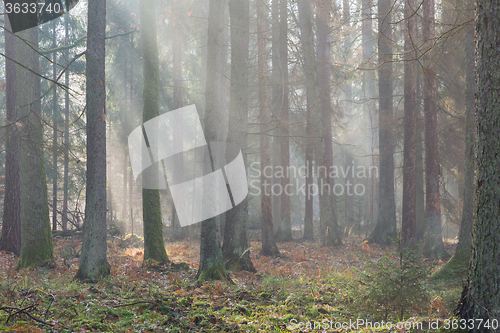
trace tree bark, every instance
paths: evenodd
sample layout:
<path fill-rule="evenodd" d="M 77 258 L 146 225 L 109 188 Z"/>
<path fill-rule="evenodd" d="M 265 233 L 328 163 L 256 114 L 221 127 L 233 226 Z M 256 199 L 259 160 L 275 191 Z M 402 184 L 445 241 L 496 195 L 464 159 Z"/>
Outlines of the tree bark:
<path fill-rule="evenodd" d="M 6 26 L 4 30 L 5 38 L 5 52 L 6 56 L 5 63 L 6 89 L 6 121 L 9 126 L 8 131 L 9 134 L 6 141 L 5 172 L 5 187 L 2 226 L 2 235 L 0 245 L 0 249 L 6 251 L 19 255 L 21 250 L 21 198 L 20 185 L 19 162 L 19 136 L 16 122 L 17 118 L 17 95 L 16 66 L 14 62 L 8 59 L 16 59 L 16 37 L 11 32 L 10 22 L 6 19 Z"/>
<path fill-rule="evenodd" d="M 264 171 L 271 166 L 271 160 L 270 156 L 271 152 L 269 132 L 272 127 L 267 92 L 268 83 L 267 78 L 267 61 L 266 46 L 267 44 L 266 33 L 268 29 L 268 16 L 267 1 L 257 1 L 257 21 L 258 43 L 258 75 L 259 97 L 259 110 L 260 130 L 261 134 L 260 139 L 260 165 L 261 177 L 260 181 L 261 197 L 261 236 L 262 248 L 260 254 L 273 257 L 279 255 L 279 251 L 275 242 L 273 228 L 273 215 L 271 194 L 267 185 L 270 180 L 264 175 Z"/>
<path fill-rule="evenodd" d="M 394 188 L 394 169 L 393 98 L 393 83 L 392 81 L 393 73 L 392 18 L 392 2 L 389 0 L 378 0 L 378 24 L 379 28 L 378 39 L 378 61 L 379 99 L 379 170 L 380 174 L 379 183 L 379 197 L 377 222 L 374 230 L 368 240 L 374 243 L 390 245 L 392 244 L 391 238 L 396 237 L 396 214 Z"/>
<path fill-rule="evenodd" d="M 319 109 L 317 115 L 318 118 L 317 125 L 320 125 L 321 143 L 324 147 L 321 151 L 323 156 L 321 165 L 328 171 L 324 177 L 328 187 L 327 193 L 323 193 L 323 184 L 321 184 L 320 193 L 320 202 L 323 195 L 325 200 L 324 210 L 324 215 L 320 212 L 321 218 L 325 221 L 326 231 L 324 245 L 331 246 L 336 244 L 341 245 L 341 234 L 338 226 L 336 206 L 336 197 L 334 194 L 334 190 L 335 181 L 330 171 L 333 166 L 332 116 L 331 96 L 331 70 L 330 51 L 331 47 L 330 36 L 330 17 L 332 9 L 329 1 L 325 0 L 321 0 L 317 5 L 316 21 L 317 31 L 317 83 L 318 105 Z"/>
<path fill-rule="evenodd" d="M 223 116 L 223 102 L 221 97 L 224 91 L 223 80 L 223 74 L 224 68 L 222 60 L 221 48 L 223 48 L 224 11 L 226 4 L 226 0 L 209 0 L 208 36 L 207 45 L 207 72 L 206 77 L 207 83 L 205 94 L 205 112 L 204 127 L 205 137 L 207 142 L 219 142 L 224 141 L 225 137 L 220 120 Z M 220 215 L 201 222 L 200 241 L 200 265 L 196 277 L 197 281 L 225 280 L 229 279 L 225 270 L 221 249 L 219 227 Z"/>
<path fill-rule="evenodd" d="M 159 108 L 159 64 L 156 27 L 155 0 L 140 0 L 141 43 L 143 64 L 143 76 L 145 79 L 143 85 L 143 123 L 160 115 Z M 166 252 L 164 243 L 160 197 L 160 191 L 155 189 L 142 189 L 143 209 L 144 253 L 144 261 L 151 260 L 162 263 L 167 263 L 169 260 Z M 151 177 L 158 177 L 159 175 L 151 173 Z"/>
<path fill-rule="evenodd" d="M 426 211 L 425 215 L 426 223 L 426 228 L 424 240 L 423 254 L 428 257 L 432 257 L 438 259 L 446 259 L 451 256 L 446 252 L 442 239 L 441 215 L 439 185 L 440 168 L 438 154 L 438 150 L 437 107 L 436 94 L 437 90 L 435 77 L 436 73 L 434 62 L 432 48 L 435 38 L 435 25 L 434 0 L 427 0 L 423 2 L 423 36 L 424 44 L 429 51 L 424 54 L 424 103 L 425 125 L 425 153 L 426 197 L 425 201 Z"/>
<path fill-rule="evenodd" d="M 174 108 L 177 109 L 184 106 L 183 95 L 182 57 L 182 50 L 183 30 L 181 16 L 181 12 L 177 7 L 180 3 L 177 1 L 172 1 L 172 9 L 173 17 L 172 21 L 173 25 L 172 29 L 173 33 L 172 40 L 172 54 L 173 76 L 174 89 L 173 93 L 174 101 Z M 172 211 L 173 239 L 176 240 L 182 240 L 188 237 L 188 227 L 181 227 L 175 207 L 172 203 Z M 181 122 L 182 124 L 182 118 L 175 121 L 180 125 L 176 126 L 174 136 L 174 147 L 183 147 L 183 136 Z M 175 166 L 176 173 L 184 169 L 184 163 L 182 158 L 179 158 Z"/>
<path fill-rule="evenodd" d="M 314 239 L 314 229 L 313 206 L 313 202 L 312 185 L 314 181 L 313 176 L 314 141 L 313 136 L 314 135 L 312 127 L 310 100 L 310 92 L 308 89 L 307 95 L 306 118 L 306 132 L 305 155 L 306 170 L 305 189 L 305 204 L 304 227 L 303 239 L 313 241 Z"/>
<path fill-rule="evenodd" d="M 86 64 L 87 124 L 86 130 L 87 138 L 87 179 L 85 217 L 83 228 L 83 234 L 80 265 L 75 278 L 84 281 L 95 282 L 110 274 L 110 266 L 107 260 L 107 247 L 106 238 L 107 234 L 106 221 L 106 133 L 105 110 L 106 99 L 105 82 L 105 38 L 106 16 L 106 0 L 95 0 L 88 3 L 88 18 Z"/>
<path fill-rule="evenodd" d="M 283 175 L 281 178 L 281 184 L 280 207 L 281 211 L 280 216 L 281 218 L 280 225 L 276 234 L 276 239 L 283 242 L 293 241 L 292 231 L 290 209 L 290 196 L 286 194 L 284 190 L 290 183 L 290 178 L 288 170 L 290 164 L 289 141 L 289 108 L 288 51 L 288 28 L 287 21 L 288 15 L 287 10 L 288 0 L 280 0 L 279 13 L 280 20 L 279 29 L 279 41 L 278 46 L 280 77 L 279 95 L 278 100 L 280 128 L 279 132 L 280 136 L 279 140 L 281 161 L 280 165 L 283 169 Z"/>
<path fill-rule="evenodd" d="M 25 68 L 20 66 L 16 67 L 17 89 L 17 101 L 20 123 L 20 159 L 19 159 L 21 187 L 21 253 L 18 263 L 17 268 L 42 265 L 53 261 L 53 248 L 49 214 L 46 173 L 43 152 L 43 129 L 41 121 L 40 79 L 36 74 L 39 70 L 39 60 L 36 51 L 38 44 L 38 30 L 36 27 L 17 33 L 19 39 L 16 40 L 16 53 L 17 61 L 32 71 L 29 71 Z"/>
<path fill-rule="evenodd" d="M 63 201 L 62 224 L 62 229 L 67 231 L 68 216 L 69 184 L 69 147 L 70 143 L 69 136 L 69 93 L 67 90 L 65 93 L 65 112 L 64 135 L 64 146 L 63 150 L 64 154 L 64 163 L 63 186 Z M 69 13 L 66 13 L 64 17 L 65 29 L 65 39 L 67 44 L 69 44 Z M 68 87 L 69 85 L 69 71 L 65 71 L 65 86 Z M 68 59 L 68 50 L 64 50 L 65 59 Z"/>
<path fill-rule="evenodd" d="M 474 39 L 474 28 L 471 22 L 465 29 L 465 36 L 466 43 L 465 47 L 466 65 L 466 86 L 465 93 L 466 109 L 465 132 L 465 170 L 463 192 L 463 196 L 462 219 L 458 236 L 458 243 L 455 252 L 452 257 L 444 267 L 432 277 L 437 278 L 447 278 L 451 276 L 466 276 L 470 258 L 472 242 L 472 232 L 474 208 L 474 175 L 475 153 L 474 143 L 475 141 L 475 126 L 474 122 L 476 82 L 475 81 L 475 63 L 474 54 L 475 50 Z M 472 11 L 472 1 L 468 1 L 468 10 Z"/>
<path fill-rule="evenodd" d="M 417 111 L 416 94 L 417 64 L 416 59 L 417 57 L 415 39 L 417 36 L 417 16 L 415 12 L 417 8 L 415 0 L 405 0 L 404 17 L 404 71 L 404 139 L 403 184 L 402 233 L 402 235 L 405 246 L 416 245 L 416 132 L 417 123 L 416 119 Z"/>
<path fill-rule="evenodd" d="M 331 120 L 321 118 L 326 116 L 330 111 L 328 105 L 325 101 L 325 95 L 320 92 L 318 74 L 314 49 L 314 42 L 312 18 L 312 3 L 307 0 L 302 0 L 298 2 L 301 41 L 303 50 L 304 70 L 307 80 L 307 87 L 311 94 L 310 103 L 313 129 L 321 134 L 321 139 L 315 139 L 315 152 L 314 156 L 316 167 L 321 166 L 321 170 L 318 174 L 318 188 L 320 204 L 320 219 L 322 239 L 322 243 L 327 246 L 332 245 L 336 240 L 340 245 L 340 236 L 336 227 L 336 218 L 334 202 L 332 198 L 333 189 L 331 180 L 329 176 L 329 166 L 334 164 L 327 165 L 333 153 L 332 151 L 330 155 L 331 145 L 329 149 L 325 141 L 331 141 L 331 131 L 328 137 L 328 126 L 323 123 L 331 124 Z M 321 9 L 325 12 L 329 15 L 328 9 Z M 327 25 L 324 16 L 322 24 Z M 322 54 L 322 61 L 327 60 Z M 328 73 L 325 77 L 329 79 Z M 324 38 L 321 42 L 325 43 Z M 322 83 L 325 84 L 323 77 Z"/>
<path fill-rule="evenodd" d="M 476 128 L 477 132 L 476 149 L 476 165 L 473 232 L 472 241 L 472 251 L 469 269 L 468 282 L 464 289 L 458 310 L 458 315 L 462 318 L 467 320 L 472 319 L 476 320 L 480 319 L 499 322 L 500 318 L 500 267 L 500 235 L 498 228 L 500 221 L 500 194 L 499 190 L 500 184 L 499 172 L 500 164 L 498 157 L 500 153 L 500 135 L 498 131 L 500 120 L 500 61 L 498 30 L 500 23 L 500 7 L 497 2 L 478 0 L 476 4 L 476 82 L 477 86 L 476 103 Z M 495 330 L 475 325 L 469 332 L 494 332 Z"/>
<path fill-rule="evenodd" d="M 229 0 L 231 47 L 231 73 L 229 123 L 228 142 L 236 144 L 242 151 L 244 161 L 246 166 L 247 157 L 246 153 L 247 145 L 248 121 L 248 75 L 249 37 L 249 0 Z M 249 222 L 248 209 L 248 201 L 246 197 L 242 202 L 232 209 L 226 212 L 226 220 L 224 232 L 224 239 L 222 249 L 224 261 L 227 269 L 234 271 L 246 270 L 247 271 L 256 272 L 250 257 L 250 245 L 247 232 Z"/>
<path fill-rule="evenodd" d="M 57 182 L 58 178 L 57 161 L 58 156 L 57 152 L 58 142 L 57 144 L 58 136 L 58 130 L 57 126 L 59 114 L 58 113 L 57 88 L 56 84 L 53 84 L 53 103 L 52 107 L 53 111 L 52 118 L 52 127 L 53 132 L 52 147 L 52 166 L 53 170 L 52 203 L 52 229 L 53 231 L 57 230 L 57 195 L 58 189 Z M 57 78 L 57 52 L 54 52 L 53 55 L 53 78 L 54 82 Z M 52 21 L 53 35 L 53 47 L 56 48 L 56 26 L 55 21 Z"/>

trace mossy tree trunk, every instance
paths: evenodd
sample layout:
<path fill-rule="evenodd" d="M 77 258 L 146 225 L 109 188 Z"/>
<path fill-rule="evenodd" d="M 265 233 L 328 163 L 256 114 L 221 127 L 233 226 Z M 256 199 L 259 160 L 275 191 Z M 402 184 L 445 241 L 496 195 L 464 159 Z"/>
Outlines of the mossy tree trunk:
<path fill-rule="evenodd" d="M 480 0 L 476 2 L 476 81 L 477 85 L 476 104 L 476 168 L 472 248 L 468 280 L 463 292 L 458 311 L 460 317 L 467 320 L 472 319 L 478 324 L 478 319 L 500 322 L 500 234 L 499 230 L 500 220 L 500 176 L 500 135 L 499 131 L 500 121 L 500 60 L 498 30 L 500 23 L 500 5 L 496 2 Z M 479 325 L 475 325 L 469 332 L 494 332 L 497 328 L 491 330 Z"/>
<path fill-rule="evenodd" d="M 436 74 L 432 49 L 431 49 L 435 40 L 435 19 L 434 0 L 425 0 L 423 4 L 423 43 L 431 50 L 424 54 L 424 103 L 425 125 L 425 154 L 426 196 L 425 201 L 426 211 L 425 215 L 426 225 L 424 240 L 423 254 L 428 257 L 432 257 L 438 259 L 446 259 L 451 256 L 446 252 L 442 238 L 441 214 L 439 180 L 440 172 L 438 146 L 438 138 L 437 99 Z"/>
<path fill-rule="evenodd" d="M 378 73 L 379 105 L 379 170 L 380 174 L 379 183 L 379 196 L 377 222 L 374 230 L 368 239 L 372 243 L 391 245 L 392 243 L 391 238 L 396 238 L 396 213 L 394 189 L 394 148 L 393 129 L 394 125 L 393 120 L 393 84 L 392 79 L 393 75 L 392 16 L 392 0 L 378 0 L 378 25 L 379 29 L 378 36 Z"/>
<path fill-rule="evenodd" d="M 106 133 L 105 106 L 106 102 L 105 79 L 105 38 L 106 16 L 106 0 L 94 0 L 88 3 L 88 19 L 86 65 L 86 94 L 87 124 L 86 128 L 87 140 L 87 148 L 86 203 L 81 254 L 79 268 L 76 274 L 77 279 L 89 282 L 96 282 L 110 274 L 110 266 L 107 260 L 107 253 L 106 200 Z"/>
<path fill-rule="evenodd" d="M 8 136 L 6 141 L 5 170 L 5 186 L 2 225 L 2 235 L 0 245 L 0 249 L 6 251 L 19 255 L 21 250 L 21 197 L 19 167 L 19 141 L 18 130 L 15 126 L 17 115 L 17 101 L 16 64 L 8 58 L 16 60 L 16 38 L 11 32 L 11 28 L 7 18 L 5 30 L 5 52 L 6 56 L 5 63 L 6 91 L 6 119 L 9 126 L 8 131 Z"/>
<path fill-rule="evenodd" d="M 403 241 L 406 246 L 416 244 L 416 160 L 417 106 L 416 99 L 417 65 L 416 61 L 417 57 L 416 46 L 412 38 L 417 38 L 417 16 L 415 12 L 418 8 L 415 0 L 405 0 L 404 16 L 405 20 L 403 21 L 404 29 L 404 50 L 405 54 L 404 61 L 404 126 L 403 181 L 402 232 Z"/>
<path fill-rule="evenodd" d="M 45 163 L 43 151 L 43 128 L 41 120 L 40 79 L 36 74 L 39 70 L 39 59 L 36 51 L 38 47 L 38 28 L 34 27 L 17 33 L 16 48 L 17 61 L 32 71 L 20 66 L 16 67 L 18 113 L 20 121 L 20 153 L 19 164 L 20 168 L 21 210 L 21 253 L 18 263 L 17 268 L 42 265 L 53 260 L 53 248 L 51 228 L 50 224 Z"/>
<path fill-rule="evenodd" d="M 207 50 L 207 68 L 206 79 L 208 83 L 205 92 L 205 110 L 204 131 L 207 142 L 219 142 L 224 141 L 223 124 L 220 120 L 223 116 L 223 102 L 221 97 L 224 91 L 223 80 L 224 65 L 223 56 L 220 51 L 223 47 L 224 37 L 223 31 L 224 27 L 224 15 L 226 4 L 226 0 L 209 0 L 209 7 L 208 29 Z M 196 277 L 199 281 L 222 280 L 227 280 L 229 279 L 225 270 L 222 254 L 219 227 L 221 215 L 219 215 L 201 222 L 200 240 L 200 265 Z"/>
<path fill-rule="evenodd" d="M 248 67 L 249 45 L 249 0 L 230 0 L 229 4 L 231 44 L 231 76 L 228 142 L 236 144 L 242 150 L 243 158 L 246 165 L 246 158 L 248 123 Z M 232 209 L 226 212 L 226 219 L 222 249 L 224 261 L 227 269 L 234 271 L 244 270 L 256 272 L 250 257 L 248 234 L 249 217 L 248 212 L 248 201 L 246 197 L 242 202 Z"/>
<path fill-rule="evenodd" d="M 257 21 L 258 43 L 258 75 L 259 97 L 259 122 L 261 123 L 260 130 L 262 134 L 260 137 L 260 145 L 261 197 L 261 230 L 262 248 L 260 254 L 273 257 L 279 255 L 279 251 L 274 238 L 273 225 L 273 215 L 271 193 L 265 184 L 269 184 L 270 180 L 264 174 L 264 170 L 271 165 L 271 160 L 270 156 L 271 152 L 270 140 L 267 133 L 273 127 L 269 125 L 271 121 L 267 90 L 268 86 L 267 73 L 267 59 L 266 48 L 267 44 L 266 33 L 268 29 L 268 3 L 263 1 L 257 1 Z"/>
<path fill-rule="evenodd" d="M 462 219 L 458 236 L 458 242 L 456 250 L 452 257 L 444 267 L 433 276 L 433 278 L 464 277 L 467 272 L 470 258 L 472 238 L 472 227 L 474 207 L 473 203 L 474 199 L 474 166 L 475 148 L 474 150 L 475 135 L 474 120 L 476 83 L 475 82 L 475 64 L 474 53 L 475 49 L 474 40 L 474 26 L 471 24 L 465 28 L 466 79 L 465 99 L 466 103 L 465 140 L 465 173 L 464 177 Z M 472 11 L 472 5 L 470 0 L 469 1 L 467 10 Z"/>
<path fill-rule="evenodd" d="M 159 64 L 157 40 L 156 25 L 155 4 L 155 0 L 140 0 L 140 12 L 141 42 L 143 65 L 143 75 L 144 79 L 143 88 L 143 123 L 158 116 L 159 116 Z M 163 233 L 160 197 L 160 191 L 156 189 L 142 189 L 143 209 L 144 261 L 153 260 L 162 263 L 167 263 L 169 260 L 165 248 Z M 159 177 L 150 171 L 149 176 L 154 177 Z"/>

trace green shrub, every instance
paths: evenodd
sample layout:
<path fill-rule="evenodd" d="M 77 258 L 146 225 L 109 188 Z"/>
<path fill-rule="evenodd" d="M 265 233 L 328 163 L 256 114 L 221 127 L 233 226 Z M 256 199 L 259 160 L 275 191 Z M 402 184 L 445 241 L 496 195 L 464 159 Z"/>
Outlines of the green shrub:
<path fill-rule="evenodd" d="M 383 317 L 386 321 L 389 316 L 395 316 L 402 321 L 407 313 L 414 309 L 418 309 L 423 310 L 429 302 L 425 283 L 430 274 L 433 266 L 427 263 L 417 250 L 417 247 L 403 247 L 401 235 L 398 234 L 397 238 L 393 241 L 396 248 L 395 253 L 387 253 L 380 258 L 375 260 L 365 255 L 360 254 L 360 256 L 366 263 L 364 270 L 358 270 L 361 286 L 362 295 L 357 302 L 364 311 L 379 319 Z"/>

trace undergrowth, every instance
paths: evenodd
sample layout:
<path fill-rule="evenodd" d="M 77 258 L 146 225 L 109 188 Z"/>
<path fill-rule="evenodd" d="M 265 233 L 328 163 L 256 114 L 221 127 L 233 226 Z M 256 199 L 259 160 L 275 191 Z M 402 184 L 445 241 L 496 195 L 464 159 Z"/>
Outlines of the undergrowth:
<path fill-rule="evenodd" d="M 275 259 L 258 256 L 259 244 L 252 244 L 252 259 L 259 273 L 242 272 L 230 275 L 235 283 L 210 282 L 200 283 L 194 280 L 197 270 L 197 262 L 190 256 L 199 249 L 197 244 L 184 242 L 167 249 L 172 259 L 186 258 L 187 264 L 164 265 L 142 264 L 142 248 L 121 250 L 116 244 L 110 244 L 110 262 L 113 268 L 111 277 L 93 285 L 85 284 L 72 280 L 78 264 L 77 258 L 65 261 L 56 251 L 57 268 L 53 269 L 44 268 L 15 271 L 15 258 L 2 252 L 0 256 L 0 331 L 31 332 L 195 332 L 203 331 L 224 332 L 297 332 L 309 328 L 314 332 L 314 325 L 327 325 L 331 332 L 371 332 L 364 325 L 355 329 L 335 329 L 337 324 L 360 320 L 376 322 L 379 310 L 386 306 L 376 301 L 376 284 L 371 284 L 362 276 L 376 278 L 376 268 L 396 269 L 391 264 L 397 259 L 395 247 L 389 251 L 365 244 L 334 249 L 320 248 L 314 243 L 291 243 L 279 244 L 285 257 Z M 428 297 L 420 299 L 419 307 L 405 306 L 405 322 L 412 321 L 428 322 L 432 320 L 445 320 L 453 309 L 460 294 L 461 284 L 450 281 L 432 284 L 422 282 Z M 398 311 L 391 307 L 386 319 L 398 323 Z M 55 248 L 64 249 L 68 241 L 59 241 Z"/>

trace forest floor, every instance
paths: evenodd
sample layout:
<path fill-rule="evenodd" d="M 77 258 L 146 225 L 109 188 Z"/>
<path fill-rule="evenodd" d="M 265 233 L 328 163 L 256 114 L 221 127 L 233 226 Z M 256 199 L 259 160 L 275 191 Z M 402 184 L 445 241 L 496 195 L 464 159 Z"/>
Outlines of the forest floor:
<path fill-rule="evenodd" d="M 362 276 L 366 277 L 366 262 L 389 256 L 397 261 L 397 257 L 391 255 L 396 249 L 352 241 L 336 248 L 320 247 L 318 242 L 294 242 L 278 244 L 283 257 L 273 259 L 259 255 L 260 242 L 251 242 L 251 257 L 258 273 L 242 272 L 230 275 L 234 283 L 211 282 L 201 283 L 194 281 L 198 266 L 199 246 L 196 241 L 167 243 L 167 251 L 173 263 L 188 263 L 159 266 L 152 264 L 142 266 L 143 248 L 119 248 L 120 240 L 109 241 L 108 257 L 113 271 L 110 277 L 94 285 L 86 284 L 73 280 L 79 263 L 72 249 L 79 249 L 80 241 L 76 239 L 55 239 L 55 255 L 57 264 L 55 268 L 46 268 L 15 270 L 16 259 L 13 255 L 0 252 L 0 331 L 23 332 L 268 332 L 310 331 L 353 332 L 436 332 L 436 325 L 445 326 L 462 292 L 463 279 L 433 282 L 429 280 L 423 284 L 425 295 L 416 302 L 398 304 L 408 304 L 403 320 L 398 320 L 399 305 L 389 306 L 396 298 L 411 296 L 396 292 L 397 297 L 386 295 L 387 304 L 377 304 L 367 299 L 367 290 Z M 444 263 L 434 262 L 434 271 Z M 446 244 L 449 252 L 453 252 L 453 244 Z"/>

